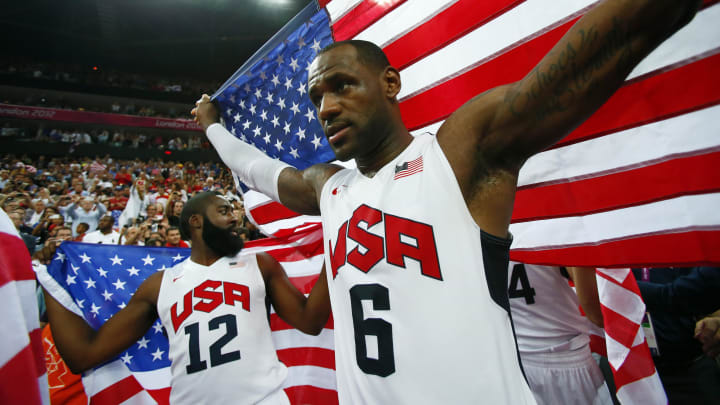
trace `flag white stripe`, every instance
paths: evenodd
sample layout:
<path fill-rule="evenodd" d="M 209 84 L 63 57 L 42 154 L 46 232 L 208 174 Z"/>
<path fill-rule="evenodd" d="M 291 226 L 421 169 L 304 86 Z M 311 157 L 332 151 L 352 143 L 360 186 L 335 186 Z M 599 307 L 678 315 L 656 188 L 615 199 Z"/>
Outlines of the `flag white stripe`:
<path fill-rule="evenodd" d="M 630 349 L 611 337 L 613 336 L 607 333 L 605 335 L 605 339 L 608 356 L 608 361 L 616 371 L 620 368 L 625 361 L 630 351 Z"/>
<path fill-rule="evenodd" d="M 720 3 L 714 6 L 707 8 L 698 13 L 692 21 L 662 44 L 646 57 L 629 75 L 629 79 L 648 73 L 666 66 L 674 64 L 718 49 L 720 45 L 720 24 L 716 23 L 720 20 Z"/>
<path fill-rule="evenodd" d="M 518 179 L 519 186 L 556 180 L 588 176 L 597 173 L 604 173 L 617 168 L 625 168 L 679 154 L 684 154 L 720 146 L 720 139 L 717 135 L 720 130 L 720 122 L 716 118 L 720 113 L 720 105 L 668 119 L 633 128 L 590 140 L 545 151 L 530 158 L 521 169 Z"/>
<path fill-rule="evenodd" d="M 84 318 L 82 312 L 70 295 L 47 271 L 47 269 L 45 265 L 40 264 L 33 267 L 38 281 L 47 292 L 57 301 L 69 310 L 80 317 Z"/>
<path fill-rule="evenodd" d="M 162 368 L 144 372 L 134 371 L 133 374 L 137 380 L 144 388 L 152 390 L 163 389 L 168 387 L 168 382 L 171 381 L 171 367 L 164 367 Z"/>
<path fill-rule="evenodd" d="M 605 307 L 613 311 L 634 322 L 639 323 L 642 319 L 645 312 L 645 306 L 641 298 L 636 294 L 629 290 L 600 276 L 597 280 L 597 286 L 599 294 L 608 298 L 604 303 Z"/>
<path fill-rule="evenodd" d="M 9 281 L 0 288 L 0 317 L 3 321 L 3 327 L 0 333 L 1 342 L 0 347 L 0 366 L 4 365 L 30 344 L 28 332 L 32 331 L 39 328 L 39 324 L 37 307 L 23 308 L 21 297 L 35 296 L 34 280 L 23 280 L 21 281 Z M 19 314 L 23 314 L 24 319 L 18 317 Z M 31 322 L 27 325 L 25 322 Z"/>
<path fill-rule="evenodd" d="M 512 248 L 516 250 L 521 249 L 560 247 L 587 244 L 619 239 L 633 235 L 660 233 L 704 227 L 717 228 L 720 223 L 720 193 L 708 193 L 710 194 L 684 196 L 657 202 L 606 212 L 583 216 L 550 219 L 511 224 L 509 229 L 515 237 Z"/>
<path fill-rule="evenodd" d="M 286 379 L 283 384 L 283 388 L 295 386 L 309 385 L 330 390 L 337 390 L 335 370 L 328 368 L 313 366 L 293 366 L 288 368 L 288 374 Z"/>
<path fill-rule="evenodd" d="M 333 0 L 326 5 L 326 9 L 328 13 L 331 23 L 332 24 L 350 11 L 362 2 L 364 0 Z"/>
<path fill-rule="evenodd" d="M 459 0 L 424 0 L 422 1 L 407 1 L 396 8 L 368 27 L 353 38 L 354 39 L 370 41 L 381 47 L 385 46 L 390 42 L 415 28 L 444 10 Z"/>
<path fill-rule="evenodd" d="M 617 392 L 617 397 L 621 404 L 639 404 L 638 399 L 642 399 L 642 403 L 647 404 L 667 404 L 668 402 L 664 388 L 656 371 L 650 376 L 638 380 L 620 387 Z"/>
<path fill-rule="evenodd" d="M 107 388 L 113 385 L 122 379 L 131 375 L 130 371 L 121 360 L 117 359 L 97 369 L 85 372 L 82 377 L 82 383 L 87 395 L 90 397 L 97 394 Z"/>
<path fill-rule="evenodd" d="M 400 100 L 425 88 L 430 84 L 439 83 L 494 55 L 500 51 L 566 19 L 596 2 L 592 0 L 558 0 L 551 2 L 543 0 L 530 0 L 510 10 L 501 17 L 493 20 L 401 71 L 403 88 L 398 96 Z"/>
<path fill-rule="evenodd" d="M 323 329 L 319 335 L 315 336 L 305 334 L 295 329 L 289 329 L 287 330 L 273 331 L 272 336 L 276 350 L 304 347 L 313 347 L 334 350 L 333 330 L 329 329 Z"/>

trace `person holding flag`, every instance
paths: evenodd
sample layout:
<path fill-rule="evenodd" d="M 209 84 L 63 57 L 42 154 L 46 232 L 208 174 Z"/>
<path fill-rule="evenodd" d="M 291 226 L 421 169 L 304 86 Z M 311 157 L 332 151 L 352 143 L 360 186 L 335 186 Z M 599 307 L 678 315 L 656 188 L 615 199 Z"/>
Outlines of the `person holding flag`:
<path fill-rule="evenodd" d="M 280 264 L 268 254 L 241 254 L 243 243 L 236 232 L 237 222 L 230 203 L 215 192 L 205 192 L 193 197 L 185 206 L 181 215 L 181 232 L 193 241 L 190 258 L 166 270 L 154 273 L 141 284 L 127 305 L 96 330 L 61 304 L 46 291 L 47 312 L 56 346 L 63 359 L 75 374 L 106 362 L 137 342 L 159 317 L 168 334 L 171 371 L 170 403 L 200 403 L 289 404 L 288 398 L 281 387 L 287 373 L 286 367 L 278 359 L 271 339 L 266 300 L 266 295 L 281 318 L 305 333 L 319 334 L 329 317 L 329 305 L 326 278 L 322 276 L 307 298 L 291 284 Z"/>
<path fill-rule="evenodd" d="M 481 93 L 450 114 L 436 134 L 413 137 L 403 123 L 397 98 L 401 88 L 400 76 L 379 47 L 367 41 L 339 41 L 323 49 L 309 67 L 307 91 L 329 144 L 339 161 L 354 159 L 358 169 L 345 169 L 335 165 L 317 164 L 300 171 L 271 158 L 236 138 L 219 124 L 220 113 L 205 94 L 192 112 L 221 157 L 242 182 L 301 214 L 322 215 L 328 284 L 335 322 L 336 359 L 339 403 L 462 403 L 484 401 L 495 403 L 534 403 L 517 358 L 506 290 L 508 251 L 512 239 L 508 232 L 520 169 L 528 158 L 563 138 L 592 114 L 623 84 L 625 78 L 645 56 L 694 17 L 700 1 L 606 0 L 592 7 L 523 79 Z M 309 110 L 308 120 L 316 118 Z"/>

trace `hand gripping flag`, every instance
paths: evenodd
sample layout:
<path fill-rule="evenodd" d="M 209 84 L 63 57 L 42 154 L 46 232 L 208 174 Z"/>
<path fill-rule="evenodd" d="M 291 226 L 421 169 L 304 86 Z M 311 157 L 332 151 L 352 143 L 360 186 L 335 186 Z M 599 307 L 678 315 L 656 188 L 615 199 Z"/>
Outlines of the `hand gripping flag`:
<path fill-rule="evenodd" d="M 132 294 L 147 276 L 157 271 L 169 268 L 187 258 L 191 250 L 178 248 L 152 248 L 65 242 L 59 248 L 49 267 L 36 269 L 39 282 L 65 307 L 82 317 L 94 328 L 99 328 L 102 323 L 127 304 Z M 168 359 L 168 343 L 159 319 L 139 341 L 115 359 L 83 375 L 83 384 L 91 403 L 102 404 L 139 403 L 169 403 L 170 363 Z M 285 388 L 293 404 L 305 403 L 326 404 L 337 403 L 334 368 L 332 320 L 318 336 L 306 335 L 292 328 L 276 316 L 273 311 L 270 319 L 272 334 L 280 360 L 287 364 L 289 373 L 285 383 Z M 322 242 L 320 226 L 313 226 L 293 233 L 290 237 L 269 239 L 247 243 L 244 253 L 265 251 L 281 262 L 293 284 L 307 295 L 318 278 L 318 270 L 322 265 Z"/>
<path fill-rule="evenodd" d="M 715 73 L 720 66 L 720 7 L 715 0 L 707 0 L 691 23 L 659 47 L 634 70 L 617 93 L 587 121 L 554 146 L 528 160 L 520 174 L 511 230 L 514 236 L 511 259 L 535 264 L 612 267 L 709 264 L 720 262 L 720 210 L 715 209 L 720 203 L 720 138 L 716 137 L 720 124 L 714 117 L 720 109 L 720 79 Z M 383 0 L 323 0 L 306 8 L 235 73 L 213 96 L 221 104 L 224 123 L 236 136 L 299 168 L 332 159 L 306 95 L 306 68 L 320 48 L 336 40 L 366 39 L 381 46 L 401 75 L 403 86 L 399 98 L 404 123 L 414 133 L 435 132 L 451 113 L 470 98 L 494 87 L 522 79 L 596 0 Z M 301 216 L 252 191 L 245 193 L 246 209 L 267 235 L 314 219 Z"/>

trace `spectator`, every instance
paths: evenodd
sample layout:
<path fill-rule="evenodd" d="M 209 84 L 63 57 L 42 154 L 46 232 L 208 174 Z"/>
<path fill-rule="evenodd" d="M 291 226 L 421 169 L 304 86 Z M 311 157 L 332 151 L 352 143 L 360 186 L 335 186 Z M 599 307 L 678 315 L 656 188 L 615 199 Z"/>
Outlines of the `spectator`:
<path fill-rule="evenodd" d="M 83 198 L 79 203 L 75 201 L 71 205 L 60 210 L 68 217 L 72 218 L 73 226 L 73 234 L 77 236 L 77 230 L 76 230 L 78 223 L 83 222 L 87 223 L 89 227 L 88 231 L 93 232 L 97 227 L 99 218 L 103 216 L 106 211 L 106 207 L 102 203 L 95 204 L 93 199 L 89 198 Z"/>
<path fill-rule="evenodd" d="M 186 248 L 190 246 L 188 245 L 185 241 L 181 239 L 180 228 L 172 226 L 167 231 L 167 242 L 165 246 L 170 247 L 182 247 Z"/>
<path fill-rule="evenodd" d="M 38 242 L 37 238 L 26 232 L 20 229 L 23 225 L 23 219 L 21 213 L 17 211 L 15 211 L 7 214 L 10 219 L 17 230 L 26 246 L 29 253 L 31 256 L 35 251 L 37 242 Z"/>
<path fill-rule="evenodd" d="M 120 234 L 112 229 L 114 222 L 113 216 L 105 215 L 99 219 L 97 230 L 90 232 L 81 240 L 86 243 L 109 244 L 118 244 L 119 240 Z"/>
<path fill-rule="evenodd" d="M 88 224 L 84 222 L 80 222 L 77 226 L 76 228 L 77 236 L 72 240 L 77 241 L 83 241 L 84 238 L 89 228 Z"/>

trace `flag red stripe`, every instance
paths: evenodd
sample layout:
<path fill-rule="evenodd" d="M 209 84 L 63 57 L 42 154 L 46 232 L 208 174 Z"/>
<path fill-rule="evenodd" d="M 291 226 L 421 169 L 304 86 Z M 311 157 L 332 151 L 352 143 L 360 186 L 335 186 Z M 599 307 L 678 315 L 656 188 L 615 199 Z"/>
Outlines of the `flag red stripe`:
<path fill-rule="evenodd" d="M 333 24 L 332 23 L 333 38 L 337 41 L 351 39 L 368 26 L 378 20 L 398 6 L 407 0 L 388 0 L 381 2 L 366 0 L 359 4 Z"/>
<path fill-rule="evenodd" d="M 27 248 L 21 238 L 4 232 L 0 232 L 0 263 L 3 267 L 3 270 L 0 274 L 0 287 L 12 281 L 31 280 L 35 280 L 35 275 L 30 265 L 31 261 Z"/>
<path fill-rule="evenodd" d="M 275 313 L 270 314 L 270 322 L 269 320 L 271 330 L 274 331 L 286 330 L 295 329 L 295 328 L 288 324 Z M 331 314 L 328 321 L 324 327 L 326 329 L 334 329 L 334 320 Z"/>
<path fill-rule="evenodd" d="M 45 352 L 43 348 L 42 339 L 42 329 L 39 327 L 29 332 L 30 344 L 31 349 L 35 353 L 40 354 Z M 35 358 L 36 377 L 40 377 L 47 372 L 46 368 L 45 357 L 44 355 L 36 355 Z"/>
<path fill-rule="evenodd" d="M 301 292 L 304 294 L 309 294 L 319 277 L 319 273 L 314 275 L 294 277 L 289 277 L 290 282 Z"/>
<path fill-rule="evenodd" d="M 702 155 L 685 157 L 637 168 L 633 167 L 621 172 L 564 183 L 539 186 L 535 185 L 517 190 L 512 219 L 512 223 L 568 216 L 584 215 L 644 204 L 680 196 L 720 191 L 720 150 Z"/>
<path fill-rule="evenodd" d="M 313 404 L 334 405 L 338 404 L 337 392 L 334 390 L 330 390 L 308 385 L 301 386 L 295 386 L 284 388 L 292 404 Z"/>
<path fill-rule="evenodd" d="M 697 80 L 698 77 L 713 77 L 720 69 L 720 52 L 691 63 L 657 74 L 646 76 L 642 80 L 630 82 L 620 89 L 595 113 L 579 127 L 552 147 L 557 147 L 596 137 L 611 132 L 634 127 L 720 103 L 720 80 Z"/>
<path fill-rule="evenodd" d="M 612 329 L 612 333 L 608 332 L 612 338 L 624 346 L 630 348 L 637 334 L 638 330 L 641 326 L 633 321 L 630 320 L 624 316 L 601 304 L 601 308 L 604 324 L 609 326 Z"/>
<path fill-rule="evenodd" d="M 297 348 L 292 348 L 277 350 L 277 353 L 279 360 L 289 367 L 296 366 L 305 366 L 309 365 L 326 368 L 335 369 L 335 360 L 334 351 L 328 349 L 312 347 L 299 347 Z"/>
<path fill-rule="evenodd" d="M 580 17 L 576 17 L 553 29 L 501 54 L 495 58 L 449 80 L 435 86 L 421 93 L 403 100 L 400 104 L 403 121 L 409 130 L 415 130 L 445 118 L 471 98 L 489 89 L 522 79 L 562 37 Z"/>
<path fill-rule="evenodd" d="M 27 365 L 37 363 L 35 356 L 43 360 L 45 358 L 41 356 L 36 356 L 34 352 L 30 343 L 21 350 L 0 368 L 0 397 L 5 404 L 41 404 L 42 402 L 39 390 L 38 380 L 38 376 L 35 370 Z"/>
<path fill-rule="evenodd" d="M 439 49 L 499 16 L 526 0 L 504 0 L 492 1 L 460 0 L 426 21 L 421 25 L 395 40 L 383 48 L 392 65 L 399 69 L 404 68 Z"/>
<path fill-rule="evenodd" d="M 290 262 L 306 260 L 323 252 L 323 244 L 322 240 L 296 247 L 291 247 L 267 251 L 267 253 L 280 262 Z"/>
<path fill-rule="evenodd" d="M 300 215 L 281 204 L 274 201 L 269 201 L 271 202 L 250 208 L 251 214 L 253 218 L 258 225 L 263 225 L 280 220 L 292 218 L 300 216 Z"/>
<path fill-rule="evenodd" d="M 630 352 L 625 361 L 618 371 L 613 369 L 616 382 L 620 382 L 623 384 L 618 384 L 618 387 L 628 384 L 643 378 L 649 377 L 655 373 L 655 367 L 647 345 L 644 341 L 643 343 L 634 347 L 630 348 Z"/>
<path fill-rule="evenodd" d="M 92 396 L 90 399 L 90 405 L 114 405 L 127 400 L 142 391 L 144 391 L 142 387 L 133 376 L 129 376 L 118 381 Z"/>
<path fill-rule="evenodd" d="M 170 403 L 169 399 L 171 390 L 168 386 L 167 388 L 159 389 L 147 390 L 148 394 L 150 394 L 155 401 L 160 405 L 166 405 Z"/>
<path fill-rule="evenodd" d="M 527 263 L 550 265 L 561 264 L 575 266 L 606 267 L 619 268 L 646 266 L 650 267 L 712 265 L 720 262 L 720 234 L 720 230 L 690 230 L 661 234 L 636 236 L 632 238 L 614 241 L 610 241 L 596 245 L 583 245 L 570 247 L 546 248 L 539 250 L 523 250 L 511 249 L 510 254 L 511 260 Z"/>

